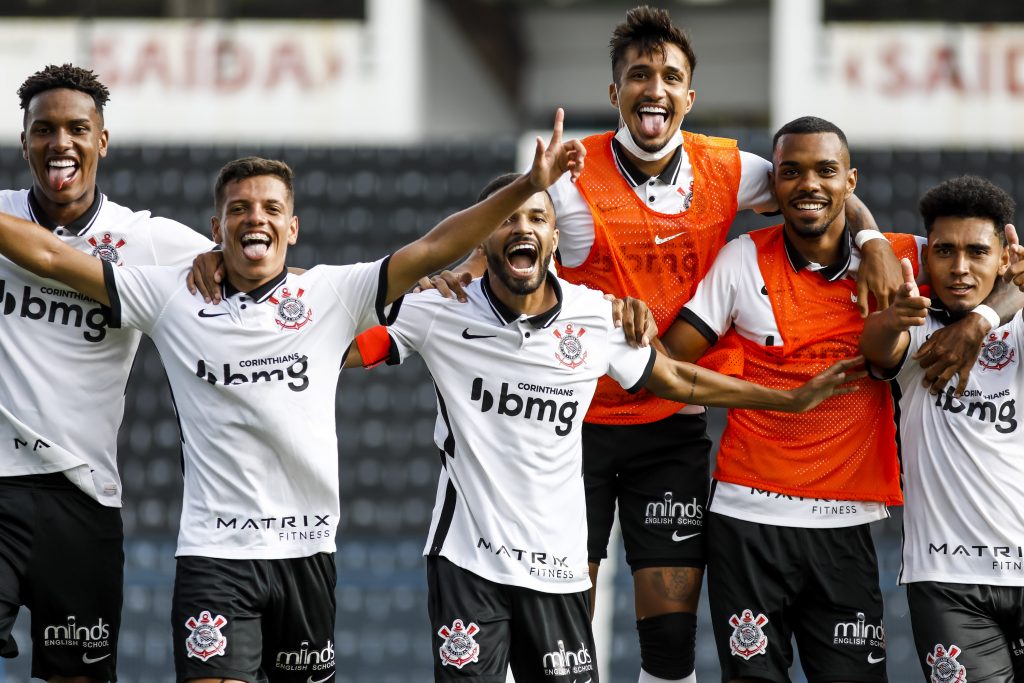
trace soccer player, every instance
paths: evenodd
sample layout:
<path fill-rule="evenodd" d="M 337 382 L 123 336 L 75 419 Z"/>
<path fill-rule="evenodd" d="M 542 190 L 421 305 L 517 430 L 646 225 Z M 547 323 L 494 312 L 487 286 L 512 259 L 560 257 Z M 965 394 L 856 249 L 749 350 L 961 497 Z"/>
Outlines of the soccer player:
<path fill-rule="evenodd" d="M 615 29 L 610 43 L 612 75 L 608 98 L 621 117 L 619 130 L 587 138 L 588 164 L 578 183 L 556 182 L 549 191 L 559 224 L 558 276 L 620 297 L 631 296 L 648 302 L 662 334 L 669 328 L 726 241 L 727 232 L 738 210 L 777 211 L 769 186 L 770 161 L 738 150 L 736 142 L 679 130 L 695 99 L 691 87 L 696 58 L 688 36 L 673 24 L 666 10 L 637 7 Z M 636 614 L 642 664 L 639 683 L 678 682 L 693 683 L 696 613 L 705 562 L 705 522 L 710 448 L 704 407 L 660 399 L 645 390 L 631 395 L 610 379 L 603 379 L 584 422 L 583 443 L 588 512 L 590 572 L 596 586 L 599 564 L 605 557 L 617 505 L 627 560 L 633 573 Z M 885 240 L 871 239 L 863 243 L 864 260 L 855 294 L 862 313 L 867 314 L 869 289 L 884 307 L 899 285 L 899 266 Z M 873 227 L 873 218 L 853 196 L 846 204 L 851 229 Z M 484 268 L 481 258 L 469 269 L 478 275 Z"/>
<path fill-rule="evenodd" d="M 517 681 L 599 681 L 590 623 L 589 578 L 585 543 L 586 507 L 581 468 L 581 426 L 600 377 L 606 374 L 630 392 L 645 387 L 659 396 L 700 404 L 801 411 L 846 388 L 838 386 L 856 360 L 841 362 L 794 392 L 770 389 L 674 361 L 650 348 L 628 346 L 623 330 L 613 327 L 612 306 L 600 292 L 551 277 L 548 266 L 559 241 L 553 208 L 546 192 L 530 196 L 484 244 L 487 273 L 467 288 L 465 306 L 431 291 L 405 298 L 396 317 L 386 329 L 391 362 L 400 362 L 419 352 L 432 375 L 438 394 L 438 419 L 434 434 L 443 465 L 427 544 L 428 606 L 433 636 L 435 680 L 503 681 L 509 665 Z M 358 345 L 366 360 L 380 358 L 381 339 Z M 518 176 L 501 176 L 482 191 L 484 196 L 497 191 Z"/>
<path fill-rule="evenodd" d="M 299 223 L 293 212 L 291 172 L 285 163 L 255 158 L 238 159 L 222 168 L 215 187 L 214 239 L 223 246 L 225 276 L 223 304 L 213 307 L 187 292 L 181 267 L 120 267 L 84 255 L 34 224 L 0 213 L 0 253 L 39 276 L 55 278 L 110 309 L 110 328 L 133 327 L 151 335 L 168 373 L 182 429 L 185 495 L 177 548 L 178 563 L 172 609 L 176 669 L 180 681 L 289 681 L 324 680 L 334 673 L 335 537 L 339 511 L 334 399 L 342 357 L 356 332 L 383 318 L 385 308 L 420 277 L 441 267 L 477 245 L 522 202 L 566 171 L 578 174 L 585 153 L 579 141 L 561 142 L 562 114 L 559 110 L 549 146 L 539 140 L 533 169 L 481 203 L 446 219 L 429 233 L 378 262 L 337 267 L 320 266 L 296 275 L 285 270 L 286 248 L 297 240 Z"/>
<path fill-rule="evenodd" d="M 124 407 L 124 392 L 140 339 L 138 331 L 111 327 L 108 312 L 99 303 L 53 280 L 39 277 L 0 257 L 0 367 L 4 368 L 0 391 L 0 650 L 9 658 L 18 652 L 10 633 L 20 604 L 31 610 L 32 676 L 53 681 L 114 681 L 122 599 L 123 535 L 120 513 L 122 489 L 116 465 L 116 442 Z M 0 191 L 0 211 L 40 224 L 58 241 L 88 256 L 91 264 L 185 266 L 214 243 L 183 225 L 117 205 L 96 188 L 97 167 L 109 148 L 103 113 L 110 93 L 91 71 L 68 65 L 51 65 L 25 79 L 18 93 L 24 113 L 21 145 L 32 176 L 32 189 Z"/>
<path fill-rule="evenodd" d="M 1024 566 L 1020 558 L 1024 541 L 1024 448 L 1016 402 L 1024 397 L 1024 322 L 1019 312 L 990 331 L 964 392 L 957 396 L 952 387 L 935 397 L 920 383 L 924 370 L 910 357 L 931 333 L 970 312 L 989 295 L 1012 258 L 1006 234 L 1013 235 L 1014 202 L 1005 192 L 982 178 L 966 176 L 944 182 L 928 191 L 919 202 L 929 242 L 922 255 L 931 288 L 931 299 L 919 293 L 909 263 L 904 264 L 906 282 L 889 308 L 867 318 L 861 346 L 874 371 L 897 381 L 905 499 L 902 583 L 906 584 L 916 646 L 925 681 L 1008 683 L 1024 679 Z M 1015 287 L 1003 285 L 1016 296 L 1018 312 L 1024 297 Z"/>
<path fill-rule="evenodd" d="M 787 680 L 795 635 L 809 681 L 884 681 L 884 643 L 875 556 L 867 523 L 887 516 L 886 505 L 902 502 L 890 393 L 883 383 L 863 380 L 859 390 L 805 415 L 789 418 L 771 412 L 731 411 L 720 446 L 709 505 L 709 597 L 724 681 Z M 842 207 L 857 183 L 844 133 L 832 123 L 805 116 L 783 126 L 774 137 L 772 186 L 785 224 L 751 233 L 728 244 L 662 342 L 679 359 L 698 357 L 713 343 L 720 342 L 714 353 L 740 356 L 733 369 L 741 378 L 783 386 L 802 381 L 833 359 L 851 354 L 863 328 L 853 276 L 860 265 Z M 887 235 L 897 253 L 916 264 L 919 246 L 912 235 Z M 951 337 L 973 334 L 974 320 L 948 327 Z"/>

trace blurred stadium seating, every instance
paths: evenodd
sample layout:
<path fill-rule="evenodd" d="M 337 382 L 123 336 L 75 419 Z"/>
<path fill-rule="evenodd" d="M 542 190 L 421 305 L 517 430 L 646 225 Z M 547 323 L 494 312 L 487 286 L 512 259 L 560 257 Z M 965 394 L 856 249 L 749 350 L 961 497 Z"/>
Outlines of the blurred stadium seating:
<path fill-rule="evenodd" d="M 435 402 L 428 375 L 418 362 L 406 367 L 344 372 L 337 399 L 342 507 L 338 562 L 338 619 L 336 637 L 339 683 L 422 683 L 430 678 L 432 655 L 425 615 L 425 584 L 421 551 L 434 495 L 438 462 L 431 440 Z M 284 159 L 297 171 L 296 203 L 301 222 L 300 240 L 290 256 L 290 264 L 306 267 L 318 262 L 339 263 L 375 259 L 424 231 L 448 214 L 469 204 L 489 178 L 514 168 L 514 139 L 485 144 L 449 144 L 408 148 L 200 147 L 113 146 L 100 168 L 99 187 L 120 204 L 177 219 L 207 233 L 212 203 L 211 184 L 222 162 L 251 153 Z M 126 586 L 119 669 L 122 683 L 161 683 L 173 681 L 169 620 L 174 541 L 180 509 L 181 482 L 177 427 L 162 368 L 151 344 L 145 342 L 128 389 L 128 407 L 121 435 L 121 469 L 125 486 Z M 854 150 L 854 164 L 860 168 L 860 194 L 882 226 L 917 231 L 916 200 L 922 191 L 939 180 L 964 172 L 982 173 L 1010 192 L 1024 191 L 1024 152 L 943 151 L 905 152 Z M 899 516 L 875 527 L 887 606 L 888 664 L 891 681 L 918 679 L 903 594 L 895 579 L 899 566 Z M 638 658 L 629 574 L 624 571 L 617 576 L 611 671 L 604 674 L 606 681 L 635 681 Z M 0 150 L 0 187 L 26 188 L 32 183 L 19 149 L 8 147 Z M 715 680 L 718 670 L 706 608 L 702 605 L 697 671 L 705 681 Z M 768 156 L 771 140 L 765 131 L 731 129 L 712 132 L 739 138 L 742 148 Z M 28 657 L 7 662 L 6 682 L 28 683 Z M 747 216 L 739 218 L 732 233 L 772 223 L 770 219 Z M 26 613 L 14 631 L 24 650 L 29 644 Z M 712 423 L 720 431 L 723 415 L 715 412 Z"/>

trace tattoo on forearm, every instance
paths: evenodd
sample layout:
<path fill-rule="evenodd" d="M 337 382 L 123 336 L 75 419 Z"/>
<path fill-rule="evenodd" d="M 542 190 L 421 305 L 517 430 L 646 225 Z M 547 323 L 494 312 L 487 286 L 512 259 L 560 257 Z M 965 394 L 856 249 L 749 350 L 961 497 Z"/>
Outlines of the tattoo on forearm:
<path fill-rule="evenodd" d="M 693 368 L 693 374 L 691 380 L 691 386 L 690 393 L 688 397 L 687 402 L 692 402 L 695 393 L 697 382 L 698 373 L 696 368 Z"/>

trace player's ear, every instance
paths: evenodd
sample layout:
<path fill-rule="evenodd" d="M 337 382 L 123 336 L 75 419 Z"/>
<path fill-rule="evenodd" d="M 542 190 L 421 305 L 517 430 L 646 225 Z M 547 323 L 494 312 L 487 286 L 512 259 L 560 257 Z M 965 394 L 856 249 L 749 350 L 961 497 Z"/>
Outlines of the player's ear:
<path fill-rule="evenodd" d="M 287 241 L 289 245 L 294 245 L 297 241 L 299 229 L 299 220 L 298 216 L 292 216 L 288 230 L 288 239 Z"/>
<path fill-rule="evenodd" d="M 614 82 L 608 85 L 609 99 L 612 106 L 618 109 L 619 105 L 618 102 L 617 87 Z"/>
<path fill-rule="evenodd" d="M 27 144 L 27 140 L 25 132 L 22 132 L 20 135 L 22 149 L 23 159 L 28 160 L 29 157 L 28 152 Z"/>
<path fill-rule="evenodd" d="M 853 194 L 857 185 L 858 175 L 856 168 L 850 168 L 847 174 L 847 191 L 846 196 L 847 198 Z"/>
<path fill-rule="evenodd" d="M 559 238 L 559 231 L 557 227 L 553 229 L 552 244 L 552 253 L 556 252 L 558 248 Z"/>
<path fill-rule="evenodd" d="M 102 158 L 106 157 L 108 149 L 109 135 L 108 130 L 104 128 L 101 132 L 99 138 L 99 143 L 98 148 L 99 156 Z"/>
<path fill-rule="evenodd" d="M 223 244 L 223 237 L 221 233 L 221 224 L 218 216 L 213 216 L 211 219 L 211 228 L 212 240 L 218 244 Z"/>

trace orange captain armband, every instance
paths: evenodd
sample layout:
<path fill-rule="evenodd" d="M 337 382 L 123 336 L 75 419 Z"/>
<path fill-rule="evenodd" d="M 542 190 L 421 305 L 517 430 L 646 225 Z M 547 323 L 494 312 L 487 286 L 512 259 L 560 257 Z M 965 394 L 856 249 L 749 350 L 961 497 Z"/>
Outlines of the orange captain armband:
<path fill-rule="evenodd" d="M 363 367 L 368 369 L 388 360 L 391 355 L 391 341 L 386 326 L 378 325 L 367 330 L 357 336 L 355 342 L 361 355 Z"/>

